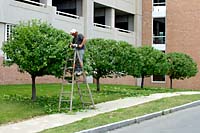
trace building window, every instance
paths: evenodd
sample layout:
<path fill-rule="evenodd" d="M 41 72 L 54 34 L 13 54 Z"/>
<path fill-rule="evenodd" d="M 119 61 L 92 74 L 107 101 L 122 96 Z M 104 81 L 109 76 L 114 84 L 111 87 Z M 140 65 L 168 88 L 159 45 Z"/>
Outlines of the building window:
<path fill-rule="evenodd" d="M 152 82 L 161 83 L 165 83 L 166 79 L 165 80 L 165 75 L 153 75 L 152 78 Z M 164 53 L 166 52 L 164 51 L 160 51 Z"/>
<path fill-rule="evenodd" d="M 4 41 L 8 41 L 11 36 L 12 31 L 14 27 L 14 25 L 10 24 L 6 24 L 5 27 L 5 37 Z M 6 54 L 5 52 L 4 55 L 4 59 L 6 60 L 10 60 L 10 59 Z"/>
<path fill-rule="evenodd" d="M 103 8 L 95 8 L 94 13 L 94 23 L 99 23 L 97 24 L 105 25 L 105 8 L 101 7 Z"/>
<path fill-rule="evenodd" d="M 153 5 L 156 6 L 165 6 L 166 4 L 166 0 L 153 0 Z"/>
<path fill-rule="evenodd" d="M 109 17 L 107 17 L 108 13 L 108 9 L 110 9 L 110 8 L 104 5 L 98 3 L 94 3 L 94 17 L 93 15 L 94 26 L 104 28 L 110 28 L 111 26 L 111 18 Z M 110 11 L 109 12 L 110 14 Z"/>
<path fill-rule="evenodd" d="M 66 1 L 60 0 L 53 0 L 52 2 L 53 6 L 57 7 L 57 10 L 63 12 L 75 15 L 77 15 L 77 7 L 76 0 L 64 0 Z"/>
<path fill-rule="evenodd" d="M 153 44 L 165 44 L 165 36 L 166 38 L 165 33 L 165 18 L 154 18 L 153 21 Z"/>
<path fill-rule="evenodd" d="M 5 27 L 5 37 L 4 41 L 8 41 L 9 37 L 10 38 L 12 30 L 14 26 L 15 25 L 10 24 L 6 24 Z"/>
<path fill-rule="evenodd" d="M 126 15 L 117 15 L 116 17 L 115 24 L 116 28 L 125 29 L 123 30 L 128 30 L 128 16 Z"/>
<path fill-rule="evenodd" d="M 56 7 L 57 9 L 58 14 L 61 15 L 71 17 L 73 18 L 77 18 L 78 16 L 82 16 L 82 0 L 52 0 L 52 5 Z"/>
<path fill-rule="evenodd" d="M 153 75 L 152 78 L 153 76 L 152 80 L 153 78 L 153 82 L 165 82 L 165 75 Z"/>
<path fill-rule="evenodd" d="M 119 31 L 125 32 L 129 33 L 134 31 L 134 14 L 132 14 L 118 10 L 116 10 L 115 15 L 115 27 L 119 29 Z"/>
<path fill-rule="evenodd" d="M 40 2 L 40 0 L 14 0 L 17 1 L 29 4 L 37 6 L 40 6 L 45 7 L 45 4 Z"/>

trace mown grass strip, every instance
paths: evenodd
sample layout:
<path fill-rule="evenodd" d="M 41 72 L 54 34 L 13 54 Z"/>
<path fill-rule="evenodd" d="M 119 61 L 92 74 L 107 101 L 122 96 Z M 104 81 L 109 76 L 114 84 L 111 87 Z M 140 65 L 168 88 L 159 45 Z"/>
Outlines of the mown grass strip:
<path fill-rule="evenodd" d="M 181 105 L 195 101 L 200 99 L 200 95 L 181 95 L 183 96 L 178 96 L 169 98 L 165 98 L 147 103 L 140 105 L 139 105 L 124 109 L 122 109 L 115 111 L 103 114 L 98 115 L 94 117 L 86 118 L 80 121 L 75 122 L 71 124 L 66 125 L 61 127 L 50 129 L 44 131 L 41 133 L 57 133 L 55 132 L 64 133 L 71 133 L 75 132 L 92 128 L 120 121 L 136 117 L 151 113 L 163 110 Z"/>
<path fill-rule="evenodd" d="M 54 113 L 58 113 L 58 104 L 59 94 L 61 86 L 61 84 L 38 84 L 36 85 L 37 91 L 37 101 L 32 103 L 31 98 L 31 86 L 30 84 L 26 84 L 24 85 L 0 85 L 0 119 L 0 124 L 5 124 L 5 123 L 22 121 L 22 120 L 31 118 L 37 116 L 45 115 Z M 175 89 L 157 88 L 155 87 L 143 88 L 127 85 L 101 85 L 101 91 L 99 92 L 96 91 L 96 85 L 94 84 L 90 84 L 90 88 L 91 88 L 94 100 L 96 104 L 99 103 L 118 99 L 126 97 L 130 97 L 147 96 L 151 94 L 157 93 L 161 93 L 181 91 L 185 91 L 186 90 Z M 78 95 L 75 95 L 75 98 L 73 102 L 74 112 L 75 112 L 82 109 L 81 103 Z M 71 86 L 70 84 L 66 86 L 66 89 L 70 90 Z"/>

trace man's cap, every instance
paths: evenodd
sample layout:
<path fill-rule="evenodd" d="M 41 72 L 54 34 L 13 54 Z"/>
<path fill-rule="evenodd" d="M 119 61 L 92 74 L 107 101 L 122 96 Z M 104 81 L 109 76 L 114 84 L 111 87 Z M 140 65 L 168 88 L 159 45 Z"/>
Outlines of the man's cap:
<path fill-rule="evenodd" d="M 75 29 L 71 29 L 70 34 L 75 33 L 78 31 Z"/>

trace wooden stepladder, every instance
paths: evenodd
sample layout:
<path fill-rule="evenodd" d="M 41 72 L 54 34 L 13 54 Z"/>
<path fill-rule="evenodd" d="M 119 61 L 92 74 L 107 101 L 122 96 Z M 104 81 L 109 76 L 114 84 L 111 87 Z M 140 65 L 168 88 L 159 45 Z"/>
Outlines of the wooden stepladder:
<path fill-rule="evenodd" d="M 77 89 L 77 91 L 80 97 L 81 102 L 84 109 L 87 106 L 92 106 L 92 108 L 95 108 L 95 106 L 91 91 L 88 83 L 86 78 L 86 74 L 83 67 L 82 61 L 81 61 L 79 52 L 76 47 L 74 50 L 74 55 L 73 59 L 71 59 L 67 58 L 66 61 L 63 73 L 61 88 L 59 99 L 59 109 L 57 110 L 61 111 L 61 109 L 69 109 L 69 111 L 72 111 L 73 101 L 75 86 Z M 71 89 L 70 91 L 66 89 L 66 83 L 70 83 L 71 81 Z M 77 67 L 83 71 L 80 72 L 76 72 Z M 72 67 L 67 67 L 68 63 L 73 64 Z M 65 107 L 62 107 L 64 103 L 65 103 Z M 66 106 L 67 104 L 68 106 L 68 107 Z"/>

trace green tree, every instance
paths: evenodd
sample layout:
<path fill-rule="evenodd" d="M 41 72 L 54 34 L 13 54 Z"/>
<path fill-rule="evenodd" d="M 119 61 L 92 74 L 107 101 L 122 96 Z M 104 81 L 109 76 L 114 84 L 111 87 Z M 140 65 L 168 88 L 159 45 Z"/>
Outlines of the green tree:
<path fill-rule="evenodd" d="M 186 78 L 189 78 L 196 75 L 198 71 L 197 65 L 193 59 L 188 55 L 187 54 L 174 52 L 175 53 L 168 53 L 167 56 L 169 64 L 169 69 L 167 73 L 168 77 L 169 75 L 170 81 L 170 88 L 172 88 L 172 80 L 175 79 L 180 79 L 182 80 Z"/>
<path fill-rule="evenodd" d="M 166 73 L 168 69 L 168 64 L 166 55 L 162 52 L 153 48 L 154 47 L 145 46 L 143 47 L 138 48 L 138 55 L 139 55 L 137 68 L 137 72 L 135 76 L 135 77 L 139 77 L 142 78 L 141 84 L 141 88 L 143 88 L 144 84 L 144 78 L 146 77 L 150 77 L 152 75 L 162 75 L 166 74 Z"/>
<path fill-rule="evenodd" d="M 86 63 L 85 62 L 86 66 L 90 66 L 90 70 L 93 72 L 91 73 L 96 80 L 97 82 L 97 91 L 100 91 L 100 78 L 104 78 L 114 73 L 114 61 L 115 55 L 114 57 L 115 52 L 117 49 L 116 45 L 116 41 L 112 40 L 101 39 L 100 38 L 96 39 L 92 39 L 88 40 L 86 46 L 87 46 L 86 57 L 87 62 Z"/>
<path fill-rule="evenodd" d="M 117 49 L 115 53 L 114 70 L 116 71 L 114 72 L 121 73 L 124 75 L 130 75 L 134 76 L 139 74 L 136 73 L 138 73 L 136 68 L 138 67 L 136 67 L 138 64 L 138 56 L 137 49 L 130 44 L 126 42 L 122 41 L 118 41 L 120 42 L 117 42 Z"/>
<path fill-rule="evenodd" d="M 10 59 L 8 64 L 14 64 L 14 63 L 18 65 L 20 71 L 23 72 L 25 71 L 31 75 L 32 81 L 32 101 L 36 100 L 36 91 L 35 80 L 37 76 L 50 75 L 56 75 L 54 76 L 59 77 L 62 75 L 63 71 L 62 69 L 64 61 L 68 53 L 68 48 L 67 43 L 68 45 L 71 41 L 71 36 L 63 31 L 62 30 L 58 30 L 54 28 L 49 24 L 36 20 L 32 20 L 27 22 L 22 22 L 14 27 L 13 31 L 10 38 L 7 42 L 4 43 L 3 50 Z"/>

